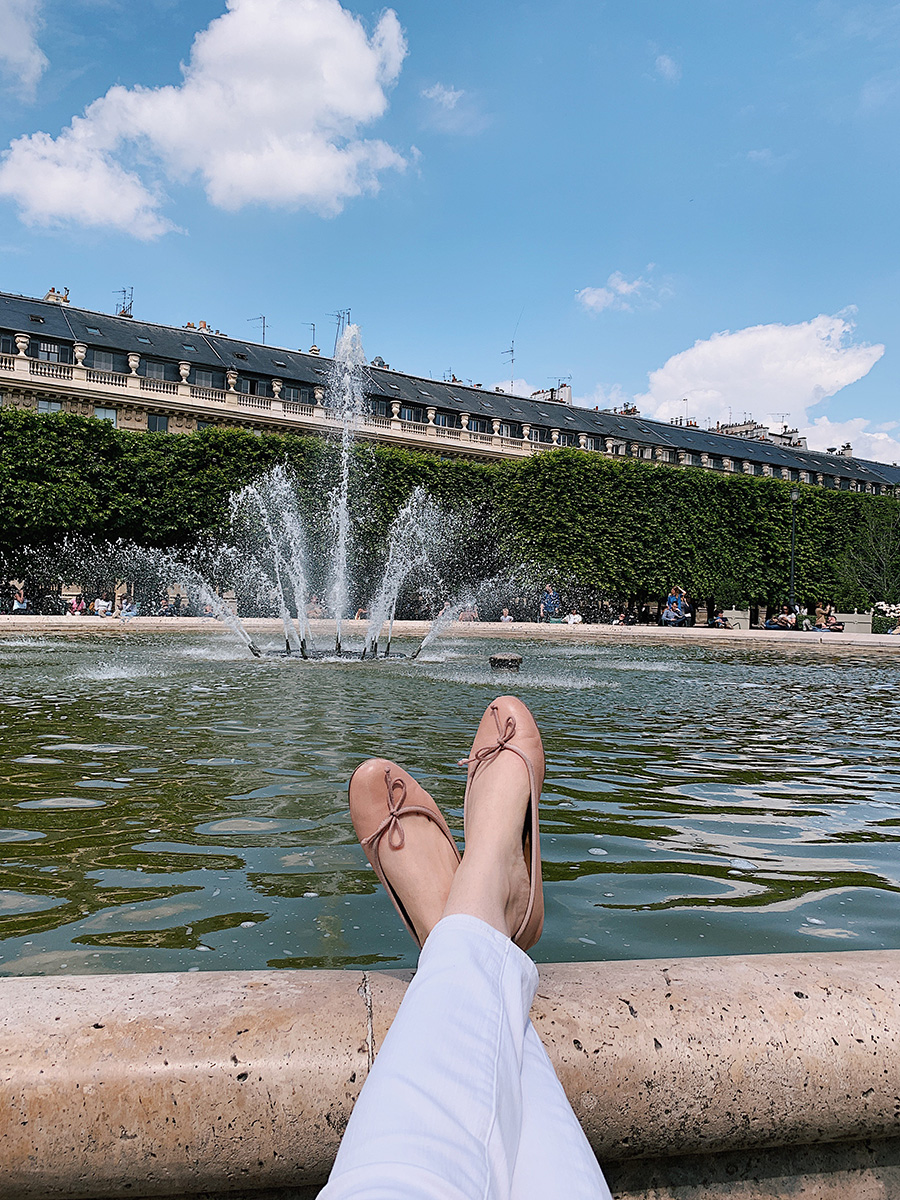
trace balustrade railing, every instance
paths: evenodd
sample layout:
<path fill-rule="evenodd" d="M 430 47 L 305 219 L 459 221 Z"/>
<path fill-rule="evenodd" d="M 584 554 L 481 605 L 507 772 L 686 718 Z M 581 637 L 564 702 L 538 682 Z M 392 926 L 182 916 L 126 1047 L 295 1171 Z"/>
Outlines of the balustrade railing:
<path fill-rule="evenodd" d="M 91 368 L 85 368 L 85 377 L 88 382 L 123 388 L 127 386 L 127 376 L 123 374 Z"/>
<path fill-rule="evenodd" d="M 140 385 L 140 390 L 172 395 L 176 395 L 178 391 L 178 385 L 175 383 L 155 379 L 141 378 Z"/>
<path fill-rule="evenodd" d="M 35 376 L 68 380 L 72 379 L 72 365 L 47 362 L 39 360 L 30 360 L 30 374 Z"/>
<path fill-rule="evenodd" d="M 228 394 L 225 390 L 208 388 L 204 386 L 196 385 L 191 385 L 190 390 L 191 399 L 203 401 L 210 401 L 218 403 L 226 403 Z"/>
<path fill-rule="evenodd" d="M 142 392 L 174 397 L 183 395 L 189 410 L 203 404 L 219 406 L 230 403 L 234 408 L 268 412 L 276 422 L 283 414 L 289 422 L 302 421 L 321 428 L 323 420 L 329 425 L 340 426 L 342 415 L 320 403 L 313 404 L 285 401 L 273 411 L 272 399 L 242 393 L 143 377 L 70 364 L 49 362 L 20 355 L 0 354 L 0 373 L 20 379 L 24 371 L 36 380 L 70 381 L 72 400 L 92 400 L 88 389 L 98 386 L 104 388 L 102 403 L 133 404 L 135 386 Z M 395 440 L 405 435 L 430 441 L 434 444 L 451 442 L 464 454 L 466 446 L 482 446 L 519 455 L 527 455 L 567 444 L 571 434 L 562 433 L 557 444 L 532 436 L 528 439 L 420 422 L 400 420 L 364 413 L 353 424 L 384 432 L 388 440 Z M 621 454 L 621 442 L 585 434 L 583 450 L 590 452 L 612 455 Z M 680 456 L 688 453 L 657 447 L 645 447 L 641 460 L 677 466 Z M 756 474 L 750 461 L 742 468 L 707 459 L 704 469 Z M 809 486 L 824 486 L 824 477 L 818 479 L 814 472 L 801 472 L 802 481 Z M 867 481 L 853 481 L 850 490 L 872 492 L 876 486 Z M 768 473 L 791 482 L 789 469 L 770 467 Z M 879 494 L 892 495 L 899 489 L 887 483 L 878 485 Z M 57 393 L 58 389 L 49 382 L 45 389 Z M 15 403 L 8 394 L 2 403 Z"/>

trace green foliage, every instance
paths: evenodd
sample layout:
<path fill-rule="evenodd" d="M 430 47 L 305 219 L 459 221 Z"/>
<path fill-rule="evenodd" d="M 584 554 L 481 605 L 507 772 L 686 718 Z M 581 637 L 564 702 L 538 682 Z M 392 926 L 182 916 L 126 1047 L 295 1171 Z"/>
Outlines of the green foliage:
<path fill-rule="evenodd" d="M 486 464 L 364 443 L 355 449 L 354 510 L 358 515 L 356 565 L 362 574 L 372 570 L 390 521 L 415 487 L 422 486 L 450 512 L 465 513 L 473 574 L 487 575 L 501 563 L 526 563 L 548 578 L 620 598 L 664 595 L 675 582 L 699 599 L 713 598 L 724 606 L 786 599 L 790 567 L 791 485 L 783 481 L 606 457 L 569 449 L 547 451 L 524 460 Z M 61 414 L 45 415 L 7 407 L 0 409 L 0 554 L 13 564 L 26 548 L 54 547 L 68 536 L 177 548 L 220 533 L 227 525 L 230 495 L 281 461 L 289 465 L 310 513 L 322 512 L 321 499 L 337 480 L 337 447 L 321 438 L 275 433 L 261 436 L 239 429 L 212 429 L 188 436 L 117 431 L 107 422 Z M 900 501 L 826 490 L 801 485 L 796 511 L 796 595 L 799 602 L 830 598 L 839 609 L 866 608 L 875 600 L 900 601 Z"/>

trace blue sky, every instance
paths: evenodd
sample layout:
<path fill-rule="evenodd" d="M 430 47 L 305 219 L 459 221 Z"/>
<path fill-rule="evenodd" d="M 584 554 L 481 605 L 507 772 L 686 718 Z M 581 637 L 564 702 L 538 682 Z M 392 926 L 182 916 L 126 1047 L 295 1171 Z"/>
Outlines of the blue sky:
<path fill-rule="evenodd" d="M 136 316 L 177 324 L 203 319 L 236 337 L 256 337 L 252 318 L 265 313 L 272 343 L 308 347 L 314 321 L 320 346 L 332 348 L 335 310 L 350 307 L 368 351 L 401 370 L 510 386 L 505 350 L 516 336 L 515 388 L 524 393 L 570 376 L 577 402 L 605 406 L 634 398 L 646 414 L 713 422 L 750 414 L 770 424 L 785 416 L 820 447 L 851 441 L 857 454 L 900 460 L 897 232 L 900 5 L 880 4 L 633 0 L 574 0 L 495 4 L 409 0 L 392 8 L 333 0 L 0 0 L 0 58 L 4 69 L 0 127 L 0 289 L 40 295 L 51 286 L 70 286 L 73 303 L 111 312 L 117 287 L 134 286 Z"/>

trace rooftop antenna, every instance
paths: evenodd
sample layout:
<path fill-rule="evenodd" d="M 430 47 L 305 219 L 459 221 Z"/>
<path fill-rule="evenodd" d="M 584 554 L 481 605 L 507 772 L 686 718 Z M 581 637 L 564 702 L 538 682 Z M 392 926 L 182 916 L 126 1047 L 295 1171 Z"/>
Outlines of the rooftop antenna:
<path fill-rule="evenodd" d="M 349 308 L 344 310 L 339 310 L 335 313 L 329 313 L 328 316 L 336 320 L 336 329 L 333 356 L 336 356 L 338 344 L 342 335 L 350 324 L 350 319 L 351 311 Z"/>
<path fill-rule="evenodd" d="M 259 317 L 247 319 L 249 323 L 261 323 L 262 344 L 266 344 L 266 337 L 267 321 L 264 315 L 257 316 Z"/>
<path fill-rule="evenodd" d="M 509 349 L 503 351 L 502 354 L 505 357 L 509 356 L 510 374 L 510 394 L 513 394 L 514 388 L 514 374 L 515 352 L 515 340 L 513 338 Z"/>
<path fill-rule="evenodd" d="M 114 292 L 117 297 L 121 297 L 120 301 L 117 305 L 117 316 L 130 318 L 133 317 L 133 287 L 126 288 L 124 287 Z"/>
<path fill-rule="evenodd" d="M 510 360 L 510 394 L 513 394 L 515 374 L 514 375 L 515 353 L 515 339 L 524 311 L 524 305 L 523 305 L 516 323 L 511 340 L 510 348 L 501 352 L 504 357 L 508 356 Z"/>
<path fill-rule="evenodd" d="M 310 328 L 312 332 L 312 346 L 317 346 L 316 337 L 316 327 L 315 323 L 311 322 L 302 322 L 299 324 Z"/>
<path fill-rule="evenodd" d="M 786 428 L 786 423 L 787 413 L 771 413 L 772 417 L 777 418 L 782 426 Z"/>

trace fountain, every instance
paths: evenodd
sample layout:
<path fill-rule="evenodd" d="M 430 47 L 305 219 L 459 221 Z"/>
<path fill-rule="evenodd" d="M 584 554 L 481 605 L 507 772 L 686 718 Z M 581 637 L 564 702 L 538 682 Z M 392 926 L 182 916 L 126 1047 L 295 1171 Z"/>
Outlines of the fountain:
<path fill-rule="evenodd" d="M 393 625 L 403 587 L 418 578 L 421 592 L 432 596 L 446 566 L 448 518 L 422 488 L 415 489 L 397 514 L 388 533 L 385 561 L 367 604 L 368 620 L 361 650 L 350 650 L 345 646 L 344 625 L 351 595 L 351 558 L 354 545 L 354 521 L 350 499 L 356 428 L 365 409 L 365 359 L 357 326 L 350 326 L 340 338 L 329 381 L 329 409 L 341 421 L 337 481 L 327 492 L 325 512 L 305 513 L 288 470 L 281 465 L 235 495 L 231 508 L 232 530 L 241 547 L 242 571 L 261 597 L 267 597 L 279 614 L 284 634 L 284 649 L 268 653 L 306 659 L 327 657 L 330 653 L 314 646 L 309 617 L 313 579 L 324 579 L 328 605 L 336 621 L 333 656 L 344 659 L 378 659 L 382 629 L 387 622 L 388 629 L 382 657 L 390 656 Z M 442 613 L 425 639 L 429 643 L 466 604 L 473 602 L 468 596 Z M 310 525 L 324 526 L 327 536 L 317 562 L 309 532 Z M 237 617 L 229 611 L 229 622 L 251 649 L 255 649 Z"/>

